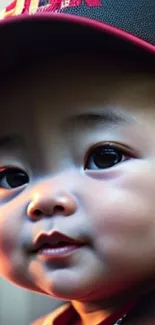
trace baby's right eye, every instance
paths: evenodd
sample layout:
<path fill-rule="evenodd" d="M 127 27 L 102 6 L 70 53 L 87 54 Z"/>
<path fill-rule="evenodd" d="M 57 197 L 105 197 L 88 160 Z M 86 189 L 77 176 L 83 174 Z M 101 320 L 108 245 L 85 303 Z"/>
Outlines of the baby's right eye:
<path fill-rule="evenodd" d="M 16 188 L 28 183 L 29 182 L 29 178 L 27 174 L 23 171 L 17 168 L 2 168 L 4 169 L 0 170 L 0 188 L 11 189 Z"/>

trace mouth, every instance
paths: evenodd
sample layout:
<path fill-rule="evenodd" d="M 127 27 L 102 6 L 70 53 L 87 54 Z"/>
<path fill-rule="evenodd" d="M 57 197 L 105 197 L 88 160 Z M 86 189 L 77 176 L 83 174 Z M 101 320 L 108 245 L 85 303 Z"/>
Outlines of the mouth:
<path fill-rule="evenodd" d="M 54 231 L 49 234 L 45 233 L 42 233 L 38 235 L 34 242 L 33 253 L 39 256 L 39 258 L 48 259 L 59 259 L 68 256 L 77 250 L 85 245 L 85 243 L 81 241 L 77 240 L 76 240 L 61 233 L 57 231 Z"/>

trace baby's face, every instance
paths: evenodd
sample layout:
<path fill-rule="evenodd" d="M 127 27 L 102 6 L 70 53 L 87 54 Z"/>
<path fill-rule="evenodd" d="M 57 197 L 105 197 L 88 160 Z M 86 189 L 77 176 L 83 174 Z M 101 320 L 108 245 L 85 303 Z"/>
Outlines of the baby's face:
<path fill-rule="evenodd" d="M 19 78 L 8 90 L 8 96 L 1 97 L 0 144 L 0 274 L 13 282 L 24 287 L 65 299 L 91 300 L 111 296 L 141 280 L 152 275 L 155 270 L 155 129 L 155 80 L 148 76 L 135 74 L 108 68 L 108 62 L 102 68 L 90 69 L 89 64 L 65 67 L 55 63 L 55 67 L 45 67 Z M 103 235 L 102 258 L 100 258 L 96 233 L 96 222 L 102 223 Z"/>

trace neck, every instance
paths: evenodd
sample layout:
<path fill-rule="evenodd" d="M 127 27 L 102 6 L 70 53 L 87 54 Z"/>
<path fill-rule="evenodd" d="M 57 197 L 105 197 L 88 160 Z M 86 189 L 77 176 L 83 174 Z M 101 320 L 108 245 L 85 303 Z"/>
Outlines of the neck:
<path fill-rule="evenodd" d="M 103 300 L 87 302 L 76 301 L 72 301 L 72 304 L 75 309 L 79 315 L 82 323 L 82 325 L 90 325 L 88 324 L 94 325 L 98 324 L 106 319 L 116 312 L 120 310 L 121 310 L 125 313 L 123 309 L 125 309 L 126 305 L 126 301 L 123 299 L 118 299 L 117 297 L 117 301 L 113 299 L 113 302 L 112 300 L 106 301 Z"/>
<path fill-rule="evenodd" d="M 120 310 L 122 310 L 125 314 L 126 312 L 125 308 L 129 308 L 138 301 L 139 297 L 151 291 L 149 287 L 147 286 L 142 286 L 142 283 L 138 291 L 138 287 L 133 288 L 127 291 L 109 299 L 105 299 L 103 298 L 99 300 L 83 301 L 72 301 L 72 304 L 75 309 L 79 315 L 82 322 L 82 325 L 90 325 L 88 324 L 94 325 L 98 324 L 102 321 L 103 321 L 114 313 Z"/>
<path fill-rule="evenodd" d="M 99 306 L 92 305 L 88 304 L 86 305 L 82 303 L 77 301 L 73 301 L 72 303 L 75 309 L 79 315 L 82 323 L 82 325 L 94 325 L 98 324 L 105 319 L 110 316 L 112 312 L 109 308 L 109 310 L 100 309 Z"/>

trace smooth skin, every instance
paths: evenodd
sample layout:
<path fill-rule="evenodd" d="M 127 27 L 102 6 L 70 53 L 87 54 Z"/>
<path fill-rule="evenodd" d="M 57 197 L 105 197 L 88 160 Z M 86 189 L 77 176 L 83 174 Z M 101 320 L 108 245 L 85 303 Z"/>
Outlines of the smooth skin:
<path fill-rule="evenodd" d="M 90 317 L 93 323 L 93 313 L 99 312 L 98 321 L 128 301 L 135 298 L 134 288 L 137 287 L 137 295 L 151 286 L 155 268 L 155 207 L 154 203 L 155 181 L 155 79 L 148 74 L 129 70 L 126 66 L 117 68 L 117 63 L 110 64 L 107 59 L 93 68 L 92 61 L 77 62 L 56 62 L 21 73 L 10 83 L 7 89 L 9 96 L 1 95 L 0 146 L 0 274 L 12 282 L 25 288 L 66 300 L 72 300 L 75 307 L 80 314 L 84 324 L 88 324 Z M 35 238 L 42 231 L 47 232 L 55 230 L 86 244 L 63 259 L 47 262 L 31 252 Z M 95 313 L 94 325 L 97 318 Z"/>

